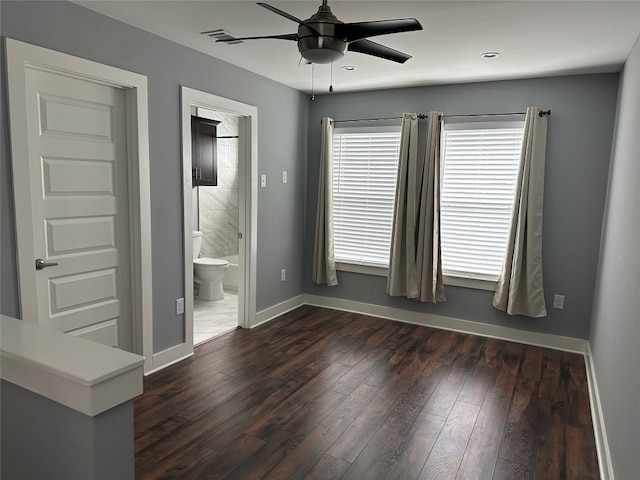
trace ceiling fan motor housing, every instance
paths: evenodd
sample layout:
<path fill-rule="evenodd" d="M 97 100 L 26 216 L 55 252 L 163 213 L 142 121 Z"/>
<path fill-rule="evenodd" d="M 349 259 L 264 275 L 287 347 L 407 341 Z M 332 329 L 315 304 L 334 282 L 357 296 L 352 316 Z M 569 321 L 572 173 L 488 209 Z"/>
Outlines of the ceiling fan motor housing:
<path fill-rule="evenodd" d="M 347 50 L 348 42 L 344 39 L 335 37 L 335 24 L 343 24 L 331 12 L 330 7 L 324 5 L 319 7 L 318 12 L 298 27 L 298 47 L 300 52 L 303 57 L 313 63 L 322 64 L 330 63 L 343 57 Z"/>

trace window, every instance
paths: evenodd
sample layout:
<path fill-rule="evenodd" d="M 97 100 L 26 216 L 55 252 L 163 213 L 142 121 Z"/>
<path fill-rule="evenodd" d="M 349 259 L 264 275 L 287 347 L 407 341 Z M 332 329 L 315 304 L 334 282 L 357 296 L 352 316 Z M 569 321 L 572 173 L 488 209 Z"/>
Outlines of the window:
<path fill-rule="evenodd" d="M 456 277 L 496 282 L 499 277 L 505 255 L 520 159 L 524 122 L 483 122 L 471 124 L 454 124 L 444 126 L 442 142 L 443 176 L 441 199 L 441 241 L 443 274 L 448 277 Z"/>
<path fill-rule="evenodd" d="M 444 127 L 442 138 L 441 245 L 444 283 L 488 289 L 493 288 L 491 283 L 498 280 L 505 255 L 520 159 L 524 122 L 479 122 L 470 124 L 449 124 Z M 334 137 L 333 162 L 334 243 L 336 260 L 339 269 L 382 274 L 388 266 L 401 130 L 391 127 L 361 129 L 336 129 Z M 364 270 L 352 265 L 367 266 Z"/>
<path fill-rule="evenodd" d="M 368 128 L 336 129 L 334 134 L 333 169 L 334 243 L 336 262 L 386 268 L 388 264 L 392 225 L 400 141 L 400 127 L 370 127 Z"/>

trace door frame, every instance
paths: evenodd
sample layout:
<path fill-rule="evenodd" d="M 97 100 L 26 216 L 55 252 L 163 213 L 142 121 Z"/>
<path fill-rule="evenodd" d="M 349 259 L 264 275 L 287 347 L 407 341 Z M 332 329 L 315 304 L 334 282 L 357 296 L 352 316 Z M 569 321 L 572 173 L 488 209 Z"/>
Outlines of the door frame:
<path fill-rule="evenodd" d="M 239 116 L 238 164 L 239 168 L 239 232 L 242 237 L 239 241 L 240 259 L 240 267 L 242 271 L 242 280 L 239 284 L 239 326 L 246 328 L 254 326 L 256 315 L 257 201 L 258 174 L 257 170 L 258 134 L 257 130 L 258 120 L 258 111 L 257 107 L 183 86 L 181 86 L 181 97 L 182 155 L 184 240 L 185 316 L 185 344 L 193 353 L 193 249 L 191 145 L 191 107 L 199 107 L 231 114 Z"/>
<path fill-rule="evenodd" d="M 27 133 L 26 92 L 26 68 L 43 70 L 122 89 L 125 93 L 127 116 L 127 155 L 129 194 L 129 226 L 130 232 L 132 336 L 133 352 L 145 357 L 144 372 L 152 370 L 153 352 L 152 280 L 150 202 L 150 179 L 149 162 L 147 77 L 142 75 L 12 39 L 6 38 L 6 58 L 12 165 L 13 170 L 16 232 L 18 264 L 18 283 L 22 321 L 37 323 L 37 306 L 33 299 L 36 283 L 32 273 L 35 249 L 33 235 L 31 210 L 23 207 L 30 204 L 30 188 L 29 165 L 29 147 Z M 23 184 L 28 188 L 15 188 Z"/>

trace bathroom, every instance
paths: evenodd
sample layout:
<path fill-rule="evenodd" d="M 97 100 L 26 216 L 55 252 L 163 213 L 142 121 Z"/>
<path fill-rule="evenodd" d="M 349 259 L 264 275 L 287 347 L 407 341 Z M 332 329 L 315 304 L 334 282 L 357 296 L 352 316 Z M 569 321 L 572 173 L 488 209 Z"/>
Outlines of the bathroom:
<path fill-rule="evenodd" d="M 238 156 L 238 134 L 239 116 L 192 106 L 192 149 L 194 153 L 192 188 L 194 255 L 194 277 L 193 340 L 195 346 L 238 327 L 239 243 L 239 179 Z M 208 171 L 196 162 L 196 155 L 213 158 L 213 169 Z M 210 275 L 204 271 L 216 271 L 210 281 L 204 279 Z"/>

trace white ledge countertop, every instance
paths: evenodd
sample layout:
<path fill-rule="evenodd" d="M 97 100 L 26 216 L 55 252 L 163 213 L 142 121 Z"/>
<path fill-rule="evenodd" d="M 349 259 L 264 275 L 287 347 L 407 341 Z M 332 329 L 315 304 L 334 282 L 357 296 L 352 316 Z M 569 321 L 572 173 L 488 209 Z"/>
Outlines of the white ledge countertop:
<path fill-rule="evenodd" d="M 0 374 L 2 379 L 43 396 L 89 416 L 94 416 L 129 400 L 143 392 L 143 357 L 135 354 L 41 327 L 31 323 L 0 315 Z"/>

